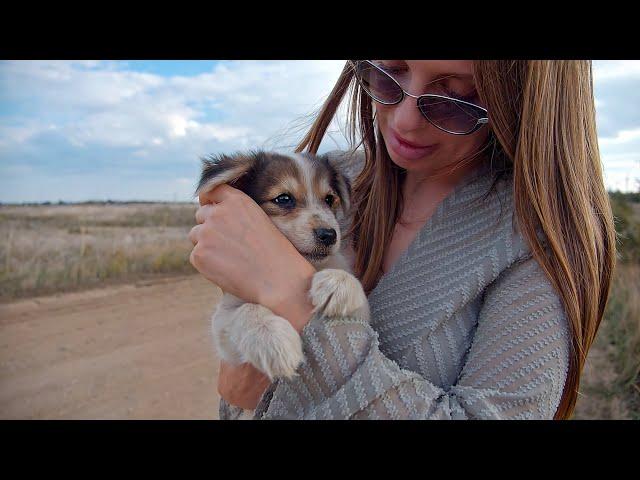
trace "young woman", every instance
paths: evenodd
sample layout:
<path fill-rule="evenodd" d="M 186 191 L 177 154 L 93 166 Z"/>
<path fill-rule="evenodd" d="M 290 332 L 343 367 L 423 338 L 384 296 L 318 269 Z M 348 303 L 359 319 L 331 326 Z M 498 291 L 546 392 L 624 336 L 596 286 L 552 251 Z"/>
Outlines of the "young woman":
<path fill-rule="evenodd" d="M 250 365 L 221 365 L 218 388 L 224 403 L 256 410 L 256 418 L 440 418 L 463 419 L 496 418 L 570 418 L 576 401 L 581 371 L 603 315 L 615 260 L 615 234 L 612 215 L 603 181 L 596 132 L 591 66 L 589 61 L 392 61 L 349 61 L 311 129 L 297 150 L 316 152 L 330 122 L 347 92 L 351 91 L 351 134 L 365 149 L 333 154 L 335 160 L 354 167 L 354 219 L 350 233 L 356 272 L 368 295 L 372 318 L 369 325 L 346 318 L 312 317 L 307 293 L 314 270 L 248 196 L 224 184 L 203 198 L 190 237 L 195 246 L 190 261 L 203 275 L 223 289 L 250 302 L 262 304 L 291 322 L 302 336 L 306 359 L 294 379 L 270 382 Z"/>

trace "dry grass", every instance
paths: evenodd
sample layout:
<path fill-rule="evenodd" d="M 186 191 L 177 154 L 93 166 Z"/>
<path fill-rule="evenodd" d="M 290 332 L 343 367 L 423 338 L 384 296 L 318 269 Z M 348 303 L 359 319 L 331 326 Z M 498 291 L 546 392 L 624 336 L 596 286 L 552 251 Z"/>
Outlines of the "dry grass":
<path fill-rule="evenodd" d="M 595 342 L 589 353 L 581 382 L 581 394 L 577 403 L 574 419 L 640 419 L 640 264 L 618 264 L 615 274 L 609 302 Z"/>
<path fill-rule="evenodd" d="M 577 404 L 575 418 L 622 419 L 640 419 L 640 194 L 613 192 L 610 196 L 618 237 L 618 264 L 614 273 L 611 292 L 603 320 L 595 342 L 589 354 L 582 378 L 581 390 L 582 394 Z"/>
<path fill-rule="evenodd" d="M 195 223 L 194 215 L 197 208 L 196 204 L 172 204 L 150 203 L 146 204 L 109 204 L 30 206 L 0 206 L 0 302 L 28 296 L 80 289 L 114 282 L 134 280 L 152 275 L 196 272 L 188 261 L 192 246 L 186 235 Z"/>

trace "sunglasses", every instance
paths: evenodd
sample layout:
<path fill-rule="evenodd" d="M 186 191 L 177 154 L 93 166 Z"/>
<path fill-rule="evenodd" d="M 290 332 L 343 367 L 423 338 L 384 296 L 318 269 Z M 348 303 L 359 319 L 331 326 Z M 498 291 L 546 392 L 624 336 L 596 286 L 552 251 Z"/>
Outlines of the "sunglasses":
<path fill-rule="evenodd" d="M 482 107 L 465 101 L 445 96 L 433 94 L 426 94 L 417 96 L 406 92 L 392 76 L 370 61 L 352 61 L 355 71 L 355 75 L 364 91 L 375 101 L 384 105 L 395 105 L 400 103 L 406 96 L 417 99 L 417 106 L 426 120 L 439 129 L 448 133 L 456 135 L 467 135 L 476 131 L 488 122 L 488 111 Z"/>

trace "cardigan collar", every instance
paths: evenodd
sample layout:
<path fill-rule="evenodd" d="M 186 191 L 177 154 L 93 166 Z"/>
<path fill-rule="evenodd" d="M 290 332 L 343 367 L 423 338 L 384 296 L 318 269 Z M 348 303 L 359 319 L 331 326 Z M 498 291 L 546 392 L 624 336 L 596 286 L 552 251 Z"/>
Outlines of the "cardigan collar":
<path fill-rule="evenodd" d="M 418 245 L 423 244 L 423 239 L 446 219 L 452 215 L 457 215 L 470 208 L 488 192 L 494 178 L 494 173 L 490 165 L 486 162 L 477 166 L 465 174 L 451 192 L 439 203 L 434 212 L 421 228 L 409 246 L 400 256 L 389 271 L 381 276 L 376 286 L 370 293 L 371 296 L 381 287 L 400 272 L 402 268 L 414 255 Z"/>

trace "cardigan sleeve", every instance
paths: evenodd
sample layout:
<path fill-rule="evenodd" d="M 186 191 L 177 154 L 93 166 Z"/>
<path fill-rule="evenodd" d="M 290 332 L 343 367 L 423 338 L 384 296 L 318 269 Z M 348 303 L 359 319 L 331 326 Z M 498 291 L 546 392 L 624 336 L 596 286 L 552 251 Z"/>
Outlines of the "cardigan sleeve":
<path fill-rule="evenodd" d="M 445 390 L 414 372 L 403 369 L 380 351 L 377 334 L 368 323 L 347 317 L 329 318 L 317 315 L 306 325 L 302 333 L 303 345 L 306 359 L 292 380 L 278 379 L 263 396 L 254 418 L 271 419 L 552 419 L 558 407 L 566 378 L 569 356 L 569 332 L 566 316 L 559 297 L 535 259 L 530 256 L 505 270 L 485 289 L 476 327 L 464 364 L 454 385 Z"/>

